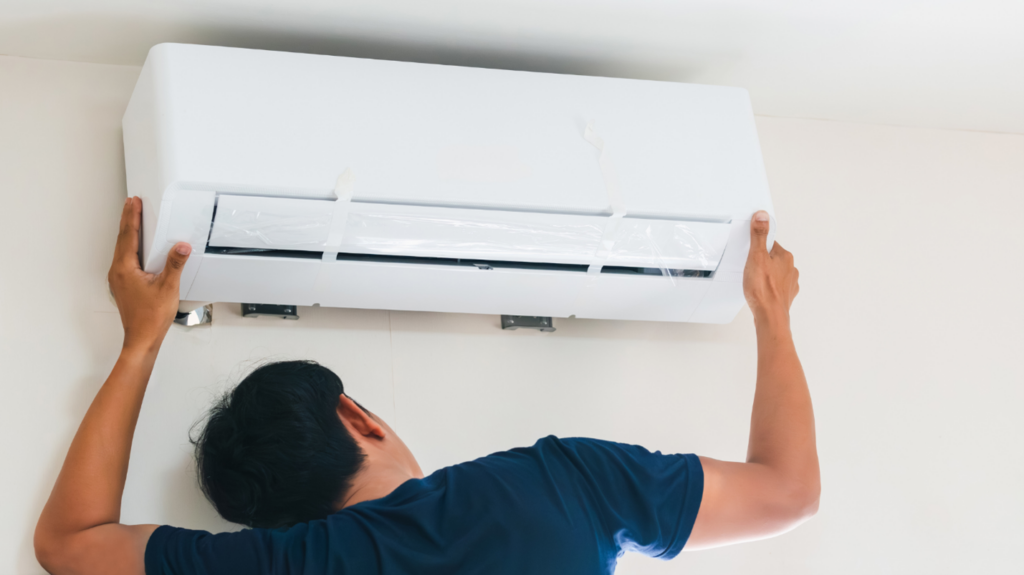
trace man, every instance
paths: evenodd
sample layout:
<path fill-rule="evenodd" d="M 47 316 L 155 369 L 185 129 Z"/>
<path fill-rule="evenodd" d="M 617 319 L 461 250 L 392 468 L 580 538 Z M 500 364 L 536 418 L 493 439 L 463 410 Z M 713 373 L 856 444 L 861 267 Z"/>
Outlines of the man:
<path fill-rule="evenodd" d="M 792 256 L 776 243 L 770 252 L 765 248 L 769 222 L 765 211 L 752 217 L 750 251 L 744 274 L 744 292 L 754 316 L 758 342 L 758 366 L 747 461 L 735 463 L 694 456 L 651 453 L 641 447 L 586 439 L 543 438 L 532 447 L 510 450 L 424 475 L 412 454 L 387 424 L 345 395 L 340 379 L 312 362 L 286 362 L 258 368 L 215 407 L 196 445 L 203 491 L 226 519 L 256 527 L 236 533 L 212 534 L 163 526 L 119 524 L 119 513 L 133 433 L 148 380 L 160 346 L 178 306 L 178 279 L 191 247 L 181 242 L 170 251 L 165 269 L 157 276 L 141 271 L 136 255 L 142 200 L 130 197 L 125 203 L 109 281 L 125 331 L 122 353 L 81 423 L 34 534 L 38 561 L 53 574 L 301 573 L 306 574 L 612 574 L 618 555 L 630 550 L 671 559 L 682 549 L 700 549 L 768 537 L 790 530 L 817 512 L 820 487 L 811 400 L 789 329 L 789 308 L 799 289 Z"/>

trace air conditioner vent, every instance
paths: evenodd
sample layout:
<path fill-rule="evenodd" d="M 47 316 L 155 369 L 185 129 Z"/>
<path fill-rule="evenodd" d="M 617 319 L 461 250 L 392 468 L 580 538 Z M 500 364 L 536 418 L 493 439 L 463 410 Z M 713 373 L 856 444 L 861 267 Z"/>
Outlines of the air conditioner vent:
<path fill-rule="evenodd" d="M 486 271 L 490 269 L 515 269 L 586 273 L 588 269 L 588 265 L 498 260 L 487 260 L 471 258 L 437 258 L 379 254 L 338 253 L 337 260 L 343 261 L 450 266 L 473 267 Z M 208 254 L 320 260 L 324 253 L 312 251 L 247 248 L 208 247 L 204 253 Z M 644 267 L 612 266 L 604 266 L 600 273 L 648 276 L 665 276 L 692 278 L 711 278 L 714 270 L 667 269 Z"/>

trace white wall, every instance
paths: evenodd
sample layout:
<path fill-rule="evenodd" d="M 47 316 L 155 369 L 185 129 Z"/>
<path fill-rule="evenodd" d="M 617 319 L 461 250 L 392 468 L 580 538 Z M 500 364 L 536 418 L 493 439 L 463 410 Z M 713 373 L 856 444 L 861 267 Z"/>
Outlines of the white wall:
<path fill-rule="evenodd" d="M 761 117 L 759 127 L 780 225 L 779 241 L 795 254 L 803 285 L 793 311 L 794 330 L 816 405 L 824 489 L 821 513 L 806 526 L 774 540 L 684 555 L 669 564 L 631 555 L 619 573 L 1019 573 L 1024 567 L 1024 352 L 1024 137 Z M 593 436 L 724 458 L 743 458 L 755 370 L 754 334 L 748 311 L 726 326 L 557 320 L 557 333 L 501 332 L 496 317 L 302 308 L 300 322 L 240 318 L 235 306 L 220 305 L 212 327 L 172 330 L 157 365 L 140 420 L 123 508 L 123 521 L 224 529 L 195 487 L 186 433 L 215 394 L 239 378 L 249 364 L 267 358 L 315 358 L 339 372 L 354 397 L 392 422 L 429 470 L 554 434 Z M 0 250 L 0 364 L 3 370 L 0 410 L 0 573 L 40 573 L 31 551 L 31 532 L 79 421 L 117 355 L 122 331 L 105 293 L 105 278 L 124 186 L 120 120 L 139 68 L 0 57 Z"/>
<path fill-rule="evenodd" d="M 0 55 L 141 66 L 150 47 L 161 42 L 179 42 L 533 71 L 650 79 L 745 87 L 751 92 L 753 109 L 759 114 L 922 127 L 1024 133 L 1024 33 L 1024 3 L 1019 0 L 857 0 L 818 2 L 811 0 L 484 0 L 344 0 L 145 0 L 0 0 Z"/>

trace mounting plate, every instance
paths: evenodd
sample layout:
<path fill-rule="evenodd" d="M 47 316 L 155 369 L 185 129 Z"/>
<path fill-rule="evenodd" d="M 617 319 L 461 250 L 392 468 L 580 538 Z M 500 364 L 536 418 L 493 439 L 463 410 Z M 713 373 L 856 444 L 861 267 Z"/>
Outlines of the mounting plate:
<path fill-rule="evenodd" d="M 212 322 L 212 304 L 207 304 L 187 312 L 178 311 L 173 322 L 176 324 L 188 327 L 193 327 L 199 325 L 208 324 Z"/>
<path fill-rule="evenodd" d="M 291 305 L 283 305 L 261 304 L 241 303 L 241 312 L 243 317 L 270 316 L 279 317 L 283 319 L 288 319 L 295 320 L 299 319 L 297 312 L 297 306 Z"/>
<path fill-rule="evenodd" d="M 515 330 L 521 328 L 536 329 L 543 332 L 552 332 L 556 331 L 551 317 L 533 316 L 523 316 L 501 315 L 501 326 L 503 330 Z"/>

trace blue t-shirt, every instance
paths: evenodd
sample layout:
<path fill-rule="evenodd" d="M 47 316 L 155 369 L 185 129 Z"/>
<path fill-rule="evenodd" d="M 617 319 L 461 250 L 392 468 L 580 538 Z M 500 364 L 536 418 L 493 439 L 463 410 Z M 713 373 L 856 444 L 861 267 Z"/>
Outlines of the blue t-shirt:
<path fill-rule="evenodd" d="M 294 575 L 443 575 L 460 574 L 513 575 L 593 575 L 613 573 L 618 558 L 625 550 L 668 559 L 680 553 L 691 532 L 703 495 L 703 470 L 696 455 L 665 455 L 636 446 L 583 438 L 560 439 L 550 435 L 528 448 L 519 448 L 438 470 L 426 478 L 406 481 L 384 498 L 354 504 L 326 518 L 296 525 L 286 530 L 253 529 L 219 534 L 161 526 L 153 533 L 146 548 L 145 565 L 147 575 L 283 574 Z"/>

